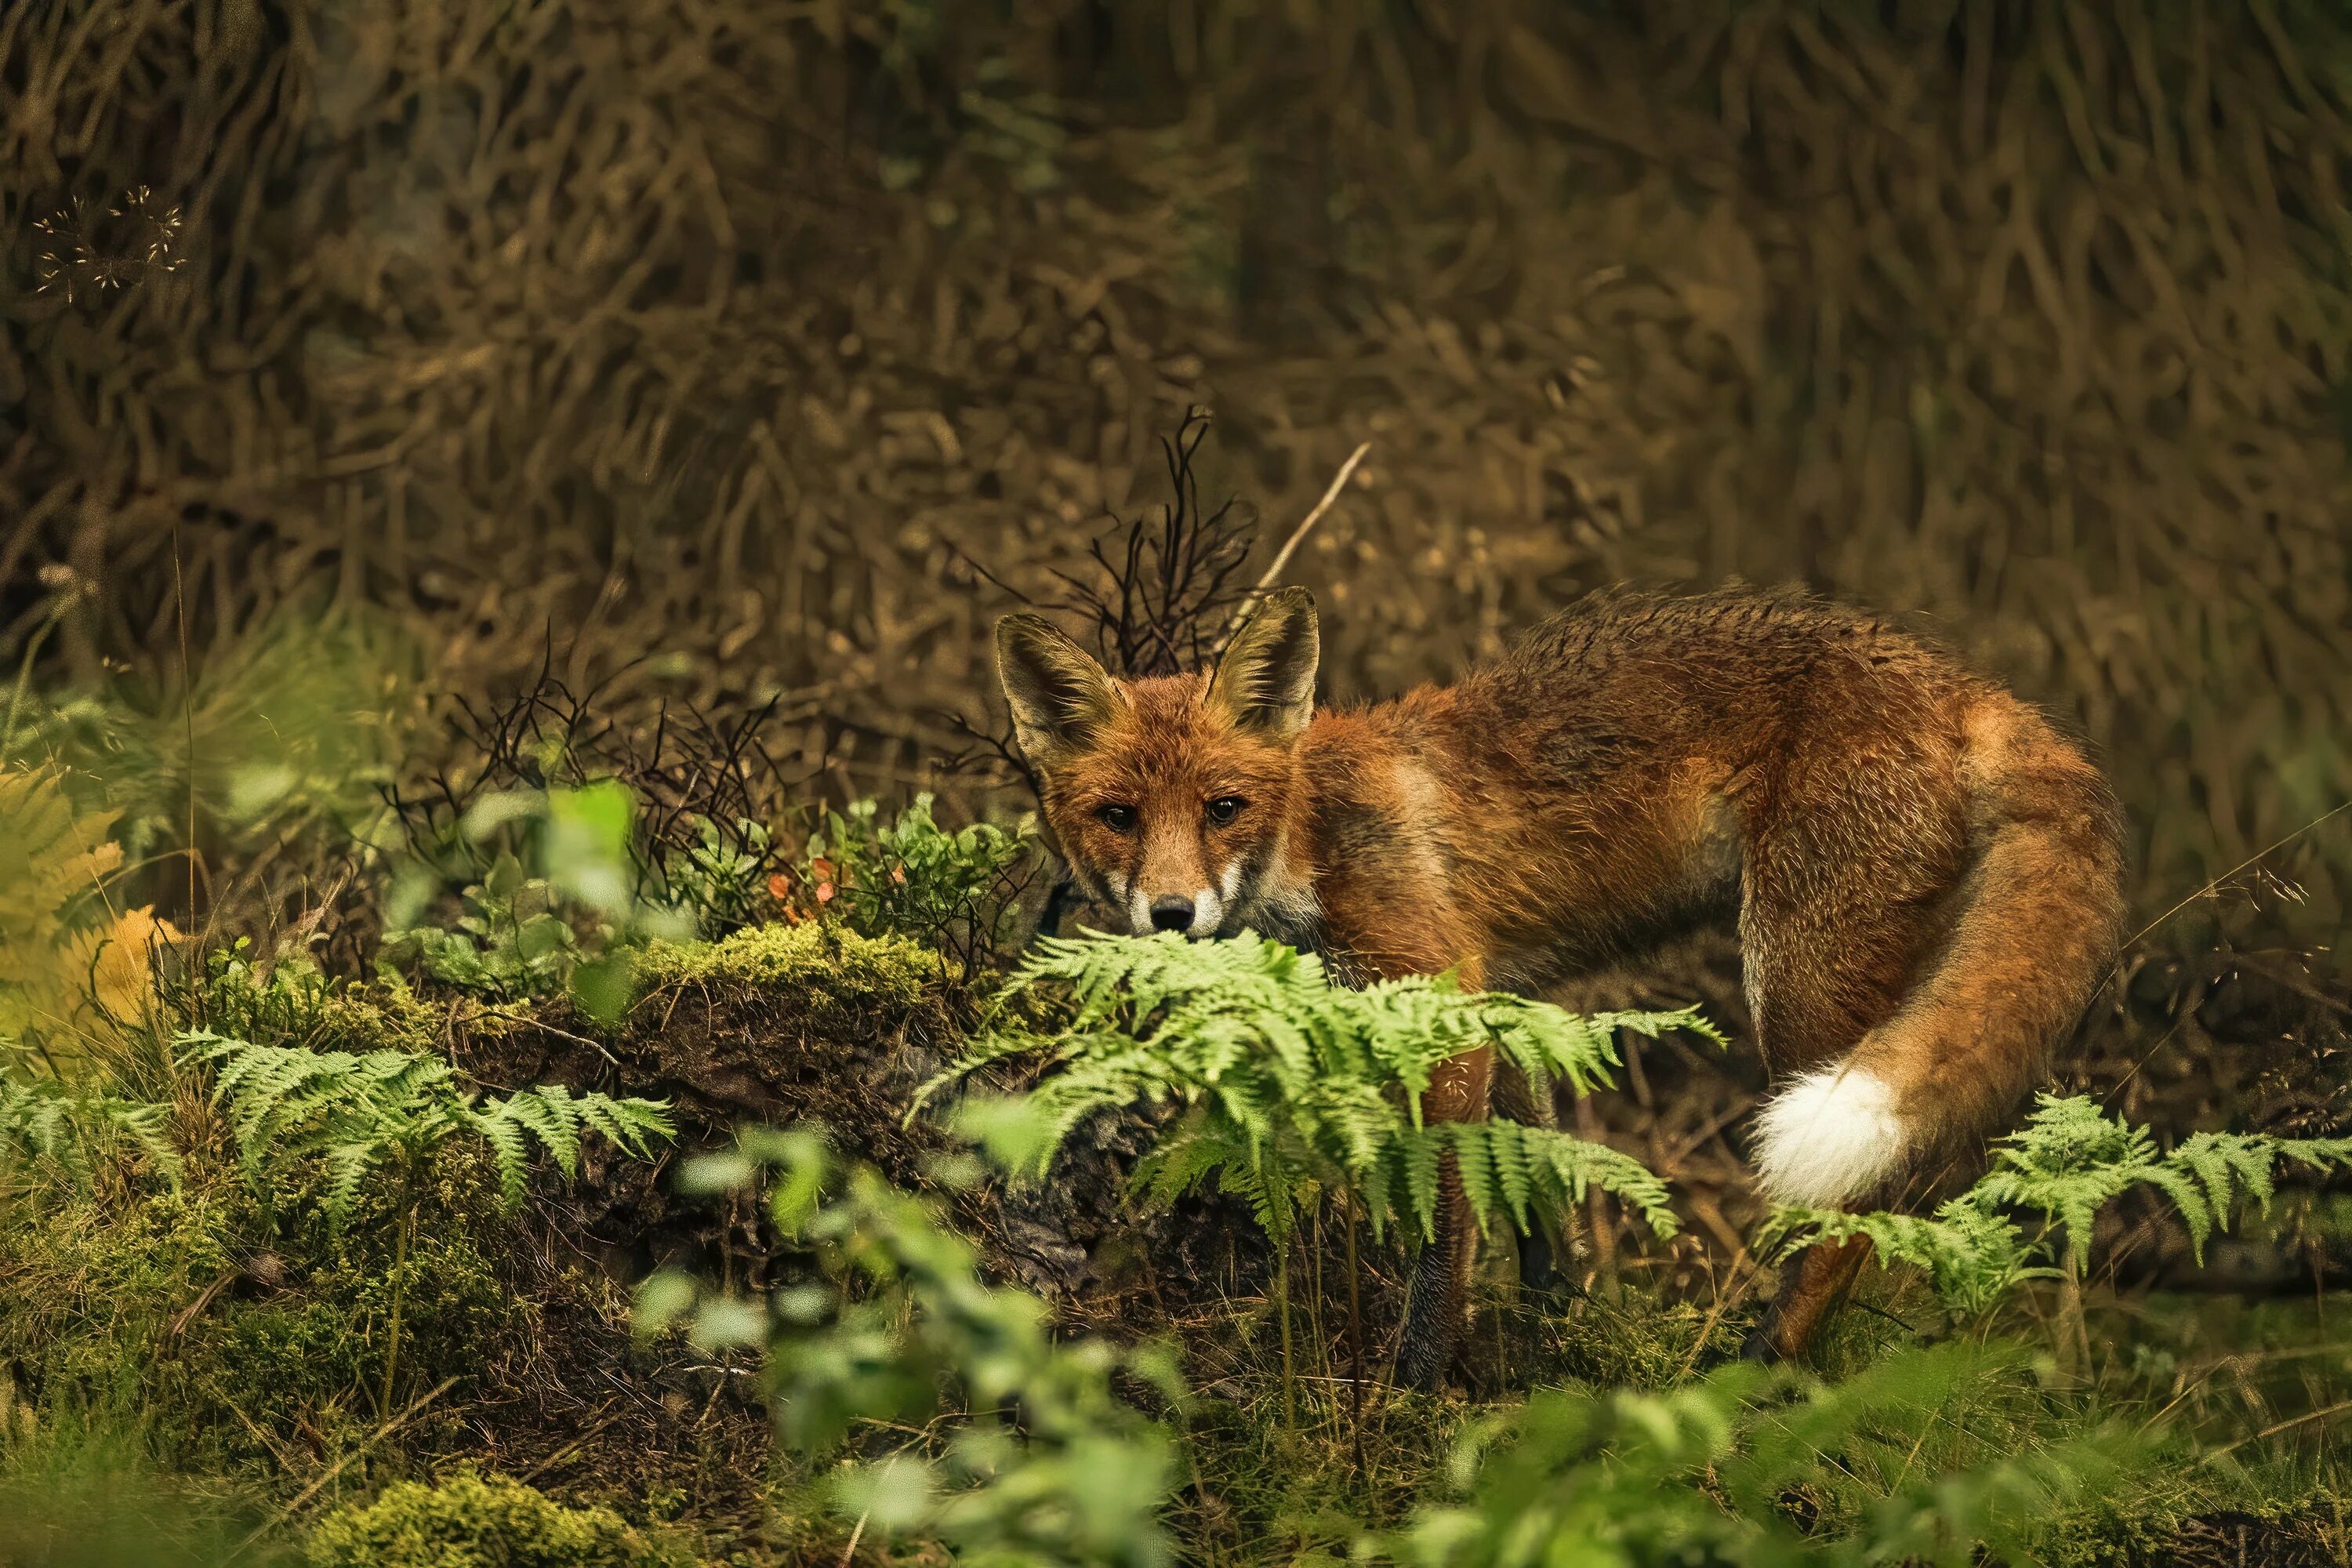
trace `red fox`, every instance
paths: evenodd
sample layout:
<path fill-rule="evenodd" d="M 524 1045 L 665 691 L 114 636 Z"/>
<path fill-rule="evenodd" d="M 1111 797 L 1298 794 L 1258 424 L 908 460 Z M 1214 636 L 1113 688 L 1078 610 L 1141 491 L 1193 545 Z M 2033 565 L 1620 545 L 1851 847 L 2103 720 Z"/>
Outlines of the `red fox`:
<path fill-rule="evenodd" d="M 1121 911 L 1134 930 L 1213 937 L 1248 929 L 1317 952 L 1344 979 L 1454 971 L 1465 987 L 1527 991 L 1625 956 L 1698 921 L 1736 919 L 1755 1034 L 1776 1090 L 1757 1118 L 1751 1145 L 1762 1188 L 1773 1200 L 1827 1207 L 1886 1202 L 1922 1160 L 1979 1142 L 2011 1114 L 2115 956 L 2122 917 L 2120 821 L 2116 799 L 2087 756 L 2016 697 L 1879 621 L 1804 597 L 1734 589 L 1681 598 L 1617 591 L 1588 597 L 1458 681 L 1351 711 L 1315 711 L 1319 630 L 1310 595 L 1285 588 L 1264 599 L 1211 671 L 1122 681 L 1039 616 L 1010 615 L 997 625 L 997 658 L 1019 744 L 1039 775 L 1045 817 L 1084 890 Z M 1473 1236 L 1456 1181 L 1448 1181 L 1437 1237 L 1420 1262 L 1397 1368 L 1417 1386 L 1442 1381 L 1465 1318 Z M 1799 1355 L 1867 1253 L 1861 1243 L 1813 1248 L 1791 1263 L 1749 1350 L 1766 1356 Z M 1455 1058 L 1427 1096 L 1430 1115 L 1471 1120 L 1488 1113 L 1492 1065 L 1484 1050 Z"/>

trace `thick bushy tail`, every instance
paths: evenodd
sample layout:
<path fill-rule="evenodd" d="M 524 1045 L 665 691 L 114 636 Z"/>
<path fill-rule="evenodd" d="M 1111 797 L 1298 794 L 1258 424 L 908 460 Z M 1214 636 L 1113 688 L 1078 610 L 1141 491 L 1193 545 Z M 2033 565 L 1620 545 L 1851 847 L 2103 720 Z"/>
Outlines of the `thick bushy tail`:
<path fill-rule="evenodd" d="M 1826 1206 L 1889 1199 L 1893 1184 L 1924 1155 L 1965 1149 L 2009 1119 L 2100 987 L 2116 954 L 2122 922 L 2120 820 L 2114 796 L 2092 762 L 2029 709 L 2009 698 L 1986 696 L 1970 713 L 1961 770 L 1969 801 L 1972 866 L 1953 896 L 1954 918 L 1896 1013 L 1865 1035 L 1848 1058 L 1794 1080 L 1759 1117 L 1758 1167 L 1764 1190 L 1779 1202 Z"/>

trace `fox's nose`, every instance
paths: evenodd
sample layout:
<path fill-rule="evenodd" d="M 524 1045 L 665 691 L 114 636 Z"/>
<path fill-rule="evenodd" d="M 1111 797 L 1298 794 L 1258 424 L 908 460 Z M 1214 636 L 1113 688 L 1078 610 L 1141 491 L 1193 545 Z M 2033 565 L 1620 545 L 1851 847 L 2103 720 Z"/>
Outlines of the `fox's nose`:
<path fill-rule="evenodd" d="M 1155 930 L 1161 931 L 1181 931 L 1189 929 L 1196 915 L 1194 900 L 1181 896 L 1162 896 L 1153 900 L 1150 908 L 1151 923 Z"/>

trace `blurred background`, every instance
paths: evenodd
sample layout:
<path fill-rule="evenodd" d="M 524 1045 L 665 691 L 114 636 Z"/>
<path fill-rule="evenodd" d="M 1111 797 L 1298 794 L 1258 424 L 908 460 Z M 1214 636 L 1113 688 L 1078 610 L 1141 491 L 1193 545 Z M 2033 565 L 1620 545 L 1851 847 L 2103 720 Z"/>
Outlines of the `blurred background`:
<path fill-rule="evenodd" d="M 1330 698 L 1370 698 L 1448 671 L 1601 583 L 1797 582 L 1906 615 L 2075 721 L 2104 748 L 2131 810 L 2137 883 L 2149 917 L 2352 795 L 2352 557 L 2343 444 L 2352 412 L 2351 21 L 2322 4 L 1593 4 L 533 0 L 494 5 L 93 1 L 13 7 L 1 31 L 0 652 L 80 684 L 170 687 L 289 615 L 402 643 L 425 689 L 486 694 L 553 674 L 615 716 L 688 700 L 716 715 L 775 704 L 765 739 L 784 774 L 869 790 L 930 783 L 988 700 L 984 628 L 1016 591 L 1045 595 L 1108 526 L 1168 500 L 1161 445 L 1196 406 L 1213 421 L 1195 465 L 1205 500 L 1236 497 L 1269 555 L 1360 442 L 1371 450 L 1289 570 L 1326 602 Z M 2339 913 L 2352 837 L 2339 818 L 2268 859 L 2319 931 Z"/>
<path fill-rule="evenodd" d="M 1450 671 L 1601 584 L 1800 583 L 1897 614 L 2064 715 L 2101 747 L 2129 809 L 2142 952 L 2268 954 L 2306 992 L 2334 969 L 2351 845 L 2352 621 L 2346 434 L 2352 426 L 2352 20 L 2319 3 L 1520 4 L 840 0 L 526 0 L 495 5 L 92 0 L 13 7 L 0 27 L 0 655 L 20 677 L 2 749 L 101 752 L 165 910 L 186 919 L 219 897 L 214 875 L 287 853 L 289 813 L 340 819 L 503 744 L 518 694 L 560 694 L 571 724 L 638 738 L 692 713 L 784 796 L 940 789 L 950 813 L 1016 808 L 1014 775 L 991 763 L 986 626 L 1017 600 L 1092 591 L 1171 497 L 1169 445 L 1190 449 L 1191 516 L 1233 500 L 1219 534 L 1253 578 L 1360 443 L 1370 451 L 1286 569 L 1325 604 L 1328 699 L 1370 699 Z M 26 686 L 78 698 L 27 716 Z"/>

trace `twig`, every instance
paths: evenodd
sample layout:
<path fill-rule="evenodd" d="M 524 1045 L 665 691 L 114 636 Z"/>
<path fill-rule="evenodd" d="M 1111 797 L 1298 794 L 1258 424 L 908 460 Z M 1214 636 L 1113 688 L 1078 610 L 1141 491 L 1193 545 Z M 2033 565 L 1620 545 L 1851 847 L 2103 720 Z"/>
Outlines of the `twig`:
<path fill-rule="evenodd" d="M 852 1534 L 839 1562 L 838 1568 L 849 1568 L 870 1514 L 870 1509 L 861 1514 L 853 1530 Z"/>
<path fill-rule="evenodd" d="M 2352 1399 L 2348 1399 L 2276 1424 L 2200 1456 L 2199 1463 L 2210 1463 L 2249 1443 L 2263 1441 L 2295 1427 L 2325 1419 L 2352 1408 Z"/>
<path fill-rule="evenodd" d="M 509 1022 L 534 1027 L 561 1038 L 593 1048 L 612 1066 L 618 1068 L 622 1065 L 604 1045 L 591 1038 L 570 1032 L 527 1015 L 515 1015 L 494 1007 L 478 1006 L 471 1017 L 462 1021 L 468 1022 L 484 1017 L 494 1017 Z"/>
<path fill-rule="evenodd" d="M 2352 810 L 2352 800 L 2347 800 L 2294 830 L 2186 896 L 2121 943 L 2123 952 L 2129 950 L 2190 904 L 2218 890 L 2233 878 L 2281 848 L 2340 815 Z M 2111 983 L 2122 968 L 2119 958 L 2103 984 Z"/>
<path fill-rule="evenodd" d="M 235 1266 L 224 1270 L 198 1294 L 196 1298 L 172 1321 L 163 1337 L 163 1342 L 167 1344 L 176 1340 L 184 1331 L 191 1321 L 227 1285 L 242 1271 Z"/>
<path fill-rule="evenodd" d="M 595 1424 L 583 1434 L 514 1478 L 519 1482 L 529 1484 L 553 1468 L 576 1455 L 619 1419 L 619 1415 L 610 1413 L 619 1398 L 615 1396 L 600 1407 Z"/>
<path fill-rule="evenodd" d="M 1360 443 L 1341 466 L 1322 497 L 1291 533 L 1255 585 L 1243 597 L 1224 628 L 1210 647 L 1211 659 L 1220 657 L 1256 604 L 1275 586 L 1297 545 L 1334 504 L 1362 458 L 1369 453 L 1370 442 Z"/>

